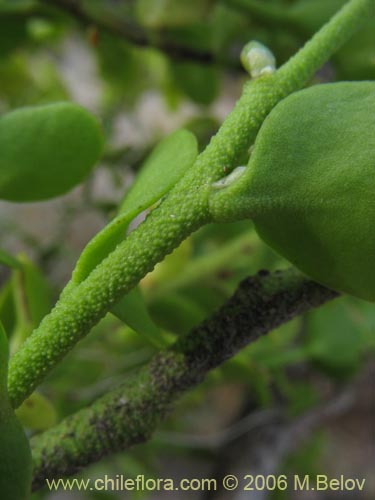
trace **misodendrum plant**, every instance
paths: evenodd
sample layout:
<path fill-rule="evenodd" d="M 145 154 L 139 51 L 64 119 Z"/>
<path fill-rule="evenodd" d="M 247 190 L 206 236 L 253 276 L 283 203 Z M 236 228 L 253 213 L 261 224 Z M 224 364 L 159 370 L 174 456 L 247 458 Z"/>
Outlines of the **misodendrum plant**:
<path fill-rule="evenodd" d="M 59 361 L 113 306 L 120 298 L 131 290 L 144 275 L 194 231 L 218 217 L 212 203 L 212 185 L 234 169 L 253 143 L 264 120 L 278 102 L 304 86 L 327 59 L 345 42 L 372 10 L 374 0 L 351 0 L 291 59 L 276 71 L 270 71 L 246 83 L 242 96 L 204 152 L 199 155 L 193 164 L 176 184 L 163 197 L 157 206 L 140 226 L 129 234 L 109 255 L 104 257 L 85 279 L 67 293 L 63 293 L 53 310 L 43 320 L 40 325 L 14 355 L 10 360 L 9 375 L 9 394 L 12 405 L 18 406 L 36 387 Z M 278 168 L 275 164 L 275 177 Z"/>

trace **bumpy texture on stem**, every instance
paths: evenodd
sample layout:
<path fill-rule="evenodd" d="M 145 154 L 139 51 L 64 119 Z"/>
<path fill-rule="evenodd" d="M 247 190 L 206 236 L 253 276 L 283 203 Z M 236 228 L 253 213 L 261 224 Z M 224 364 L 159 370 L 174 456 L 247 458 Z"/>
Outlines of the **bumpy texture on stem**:
<path fill-rule="evenodd" d="M 195 164 L 144 222 L 122 243 L 70 294 L 61 300 L 15 355 L 11 358 L 9 370 L 9 394 L 13 405 L 18 406 L 37 386 L 51 369 L 105 314 L 121 296 L 127 292 L 168 253 L 178 246 L 181 241 L 198 228 L 211 220 L 208 200 L 212 182 L 222 177 L 225 170 L 234 168 L 238 159 L 254 141 L 256 135 L 264 119 L 278 102 L 292 92 L 301 88 L 314 73 L 351 34 L 372 9 L 374 0 L 352 0 L 325 26 L 313 38 L 304 48 L 278 71 L 246 84 L 242 96 L 204 152 L 199 156 Z"/>
<path fill-rule="evenodd" d="M 181 339 L 167 351 L 158 354 L 131 380 L 101 398 L 91 406 L 66 419 L 57 426 L 32 440 L 34 463 L 34 489 L 45 486 L 45 479 L 69 475 L 109 454 L 123 450 L 133 445 L 148 440 L 158 424 L 168 412 L 171 405 L 181 393 L 200 383 L 207 373 L 237 353 L 241 348 L 294 317 L 310 310 L 335 297 L 336 293 L 313 282 L 292 269 L 273 273 L 261 272 L 256 276 L 243 281 L 231 299 L 214 315 Z"/>

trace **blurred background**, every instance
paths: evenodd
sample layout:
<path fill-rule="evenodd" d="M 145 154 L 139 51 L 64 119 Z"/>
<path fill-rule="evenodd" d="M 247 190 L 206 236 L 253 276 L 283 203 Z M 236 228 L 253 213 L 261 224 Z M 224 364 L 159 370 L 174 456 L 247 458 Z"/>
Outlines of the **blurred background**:
<path fill-rule="evenodd" d="M 64 196 L 48 202 L 20 204 L 0 202 L 0 246 L 24 261 L 23 271 L 0 267 L 0 318 L 11 335 L 13 352 L 54 304 L 85 244 L 115 215 L 118 205 L 153 147 L 170 132 L 182 127 L 195 133 L 202 151 L 236 101 L 247 78 L 238 61 L 242 47 L 253 38 L 265 44 L 274 52 L 280 66 L 346 1 L 340 0 L 58 0 L 48 1 L 0 0 L 0 114 L 24 106 L 66 100 L 75 101 L 94 113 L 102 123 L 107 143 L 101 162 L 84 184 Z M 93 478 L 121 474 L 128 477 L 221 478 L 227 474 L 304 474 L 367 479 L 363 492 L 251 492 L 193 492 L 177 495 L 183 499 L 286 499 L 375 498 L 375 390 L 375 305 L 345 297 L 291 322 L 254 343 L 207 377 L 205 382 L 178 401 L 174 411 L 150 442 L 105 460 L 83 472 L 80 477 Z M 233 293 L 240 280 L 262 269 L 281 269 L 289 266 L 259 240 L 248 221 L 232 224 L 210 225 L 195 233 L 140 283 L 152 320 L 163 330 L 176 337 L 190 330 L 213 312 Z M 89 403 L 126 378 L 149 360 L 156 349 L 141 335 L 109 314 L 75 350 L 56 368 L 33 398 L 19 410 L 19 416 L 30 435 L 40 432 Z M 350 42 L 317 74 L 312 84 L 338 80 L 375 79 L 375 21 L 370 19 Z M 176 498 L 175 492 L 95 493 L 74 492 L 36 493 L 33 499 L 140 498 Z"/>

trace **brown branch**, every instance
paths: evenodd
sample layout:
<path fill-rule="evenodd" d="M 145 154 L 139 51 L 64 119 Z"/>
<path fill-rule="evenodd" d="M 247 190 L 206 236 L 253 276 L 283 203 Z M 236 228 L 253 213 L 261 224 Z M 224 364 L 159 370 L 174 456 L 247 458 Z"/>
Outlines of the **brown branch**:
<path fill-rule="evenodd" d="M 174 401 L 184 392 L 202 382 L 208 372 L 236 354 L 242 348 L 287 321 L 336 297 L 337 293 L 321 286 L 291 270 L 271 274 L 263 272 L 242 282 L 233 296 L 210 318 L 174 344 L 170 349 L 159 353 L 131 380 L 97 400 L 93 405 L 67 418 L 54 428 L 32 439 L 34 463 L 34 489 L 44 486 L 45 480 L 70 475 L 110 454 L 124 450 L 138 443 L 148 440 L 159 423 L 169 412 Z"/>

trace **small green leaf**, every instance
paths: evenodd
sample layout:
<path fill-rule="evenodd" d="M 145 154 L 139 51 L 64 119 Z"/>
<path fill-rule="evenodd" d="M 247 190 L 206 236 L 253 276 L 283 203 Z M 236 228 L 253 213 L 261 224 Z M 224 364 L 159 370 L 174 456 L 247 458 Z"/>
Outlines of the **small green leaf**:
<path fill-rule="evenodd" d="M 43 200 L 64 194 L 82 181 L 89 173 L 99 158 L 102 148 L 102 136 L 99 125 L 94 117 L 78 105 L 66 102 L 47 105 L 22 108 L 0 117 L 0 198 L 11 201 L 28 201 Z"/>
<path fill-rule="evenodd" d="M 346 298 L 328 304 L 316 311 L 308 315 L 307 325 L 308 329 L 308 335 L 306 347 L 309 356 L 325 370 L 329 371 L 331 375 L 342 376 L 351 375 L 359 366 L 364 343 L 366 340 L 366 325 L 358 311 L 351 310 L 353 301 L 351 298 Z"/>
<path fill-rule="evenodd" d="M 143 165 L 133 185 L 124 198 L 119 211 L 123 212 L 126 210 L 138 209 L 139 213 L 149 207 L 167 193 L 180 179 L 193 164 L 198 156 L 198 150 L 197 141 L 194 135 L 185 129 L 181 129 L 174 132 L 161 141 L 152 152 Z"/>
<path fill-rule="evenodd" d="M 193 164 L 198 154 L 197 142 L 195 136 L 189 131 L 182 129 L 173 133 L 163 140 L 153 151 L 145 162 L 133 185 L 125 197 L 120 207 L 120 214 L 114 219 L 88 243 L 80 256 L 73 274 L 72 282 L 79 285 L 90 273 L 125 237 L 130 222 L 140 213 L 156 202 L 171 189 Z"/>
<path fill-rule="evenodd" d="M 43 431 L 55 425 L 57 421 L 57 415 L 55 410 L 49 400 L 38 392 L 34 392 L 30 397 L 26 399 L 20 407 L 15 412 L 18 419 L 23 426 L 33 431 Z"/>
<path fill-rule="evenodd" d="M 51 310 L 52 304 L 50 287 L 40 270 L 25 256 L 21 255 L 19 259 L 22 267 L 13 271 L 11 282 L 12 303 L 14 310 L 14 322 L 13 329 L 8 331 L 11 333 L 11 353 L 15 352 L 31 333 L 33 329 L 37 327 L 45 315 Z"/>
<path fill-rule="evenodd" d="M 23 278 L 24 295 L 27 302 L 30 319 L 33 327 L 37 327 L 40 322 L 44 317 L 51 310 L 52 306 L 51 288 L 45 277 L 39 268 L 24 256 L 21 257 Z"/>
<path fill-rule="evenodd" d="M 114 250 L 119 243 L 126 237 L 126 232 L 132 219 L 138 215 L 139 211 L 136 209 L 131 211 L 127 211 L 121 214 L 114 219 L 90 240 L 81 254 L 78 260 L 72 276 L 72 282 L 75 286 L 82 282 L 101 261 Z"/>
<path fill-rule="evenodd" d="M 275 106 L 262 125 L 252 150 L 249 163 L 243 174 L 234 183 L 212 195 L 212 214 L 219 213 L 220 220 L 249 217 L 253 220 L 257 232 L 264 242 L 308 276 L 327 287 L 370 301 L 375 301 L 375 268 L 373 264 L 375 255 L 375 233 L 374 229 L 375 209 L 374 197 L 375 181 L 374 171 L 375 157 L 375 81 L 345 82 L 316 85 L 290 95 Z M 216 211 L 215 204 L 221 197 L 220 207 Z"/>
<path fill-rule="evenodd" d="M 21 265 L 20 263 L 17 259 L 7 252 L 0 248 L 0 264 L 2 264 L 6 266 L 14 268 L 18 268 L 22 266 Z"/>
<path fill-rule="evenodd" d="M 16 314 L 14 301 L 13 286 L 13 282 L 10 278 L 4 285 L 0 291 L 0 321 L 4 327 L 7 332 L 12 332 L 15 326 L 16 322 Z"/>
<path fill-rule="evenodd" d="M 158 349 L 166 347 L 168 343 L 166 339 L 150 317 L 147 307 L 140 289 L 138 286 L 125 296 L 112 308 L 111 312 L 119 319 L 132 328 L 132 329 L 141 334 L 153 345 Z"/>

